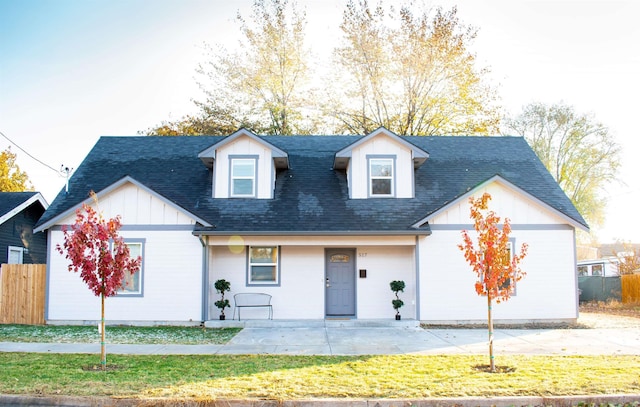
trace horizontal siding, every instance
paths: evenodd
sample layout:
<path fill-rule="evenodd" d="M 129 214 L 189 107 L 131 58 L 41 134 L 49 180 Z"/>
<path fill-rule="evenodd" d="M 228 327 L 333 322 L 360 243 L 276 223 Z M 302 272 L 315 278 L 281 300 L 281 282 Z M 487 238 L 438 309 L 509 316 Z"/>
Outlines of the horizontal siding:
<path fill-rule="evenodd" d="M 517 284 L 517 294 L 508 301 L 494 306 L 494 315 L 495 319 L 515 320 L 576 319 L 577 290 L 575 274 L 573 232 L 569 230 L 563 231 L 519 231 L 510 235 L 515 238 L 518 251 L 522 243 L 526 242 L 529 246 L 529 253 L 522 263 L 522 268 L 528 275 Z M 476 278 L 471 268 L 464 259 L 462 251 L 456 246 L 463 241 L 460 232 L 450 231 L 439 231 L 421 242 L 420 257 L 422 270 L 421 287 L 421 319 L 428 321 L 462 321 L 487 320 L 487 306 L 486 297 L 481 297 L 476 294 L 474 286 Z"/>
<path fill-rule="evenodd" d="M 106 316 L 107 320 L 128 321 L 201 321 L 202 287 L 202 248 L 198 239 L 186 231 L 150 232 L 125 231 L 120 234 L 125 238 L 145 239 L 145 248 L 143 284 L 144 297 L 109 297 L 106 302 Z M 68 260 L 54 251 L 51 256 L 49 267 L 48 294 L 48 320 L 96 320 L 100 318 L 100 299 L 94 295 L 80 278 L 80 274 L 67 271 Z M 58 231 L 51 231 L 52 247 L 63 243 L 63 234 Z"/>
<path fill-rule="evenodd" d="M 246 253 L 244 249 L 231 251 L 228 247 L 211 246 L 210 251 L 210 316 L 213 320 L 218 317 L 219 311 L 213 304 L 219 297 L 212 285 L 218 279 L 223 278 L 231 282 L 231 290 L 227 295 L 233 306 L 233 295 L 242 292 L 264 292 L 272 295 L 274 319 L 322 319 L 325 315 L 325 247 L 315 246 L 281 246 L 281 262 L 280 287 L 246 287 Z M 356 248 L 356 273 L 361 269 L 367 269 L 367 278 L 361 279 L 356 274 L 356 301 L 357 317 L 364 319 L 393 318 L 395 314 L 390 302 L 394 297 L 389 285 L 390 281 L 398 279 L 404 280 L 407 287 L 400 297 L 406 302 L 401 314 L 406 318 L 415 318 L 415 272 L 413 247 L 347 246 Z M 266 318 L 266 310 L 242 309 L 242 318 Z M 233 308 L 224 311 L 230 318 L 233 314 Z"/>

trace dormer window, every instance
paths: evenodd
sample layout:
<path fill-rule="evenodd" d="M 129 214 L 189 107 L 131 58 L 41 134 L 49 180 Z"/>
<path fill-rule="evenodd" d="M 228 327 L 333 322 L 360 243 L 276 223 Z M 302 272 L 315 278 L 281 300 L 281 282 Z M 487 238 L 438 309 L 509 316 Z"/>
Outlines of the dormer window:
<path fill-rule="evenodd" d="M 230 157 L 230 197 L 256 197 L 257 165 L 257 157 Z"/>
<path fill-rule="evenodd" d="M 369 196 L 374 197 L 391 197 L 395 195 L 394 186 L 395 185 L 394 178 L 394 157 L 369 157 Z"/>

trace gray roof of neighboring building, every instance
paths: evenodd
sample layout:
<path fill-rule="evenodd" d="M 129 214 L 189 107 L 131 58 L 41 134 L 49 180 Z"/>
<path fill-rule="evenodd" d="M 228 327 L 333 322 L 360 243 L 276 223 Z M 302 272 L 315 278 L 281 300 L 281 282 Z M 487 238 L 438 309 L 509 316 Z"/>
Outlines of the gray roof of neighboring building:
<path fill-rule="evenodd" d="M 89 191 L 101 191 L 126 177 L 130 177 L 187 212 L 214 226 L 199 228 L 217 232 L 292 233 L 390 233 L 415 231 L 411 226 L 496 175 L 501 177 L 587 229 L 587 224 L 522 137 L 459 137 L 445 136 L 427 137 L 405 136 L 401 138 L 429 153 L 429 159 L 415 171 L 415 198 L 400 198 L 348 199 L 346 172 L 332 169 L 336 153 L 365 136 L 259 136 L 289 155 L 289 168 L 277 172 L 274 199 L 212 199 L 212 173 L 198 157 L 199 153 L 221 140 L 222 136 L 140 136 L 136 137 L 101 137 L 69 181 L 69 192 L 61 191 L 39 221 L 38 226 L 42 226 L 79 205 L 88 198 Z"/>

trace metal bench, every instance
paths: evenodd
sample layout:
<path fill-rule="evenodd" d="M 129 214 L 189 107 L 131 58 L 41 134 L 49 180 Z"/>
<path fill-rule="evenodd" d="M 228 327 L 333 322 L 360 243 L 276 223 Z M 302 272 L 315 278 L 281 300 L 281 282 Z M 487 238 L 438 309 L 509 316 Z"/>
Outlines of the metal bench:
<path fill-rule="evenodd" d="M 235 319 L 236 309 L 238 312 L 238 320 L 241 321 L 241 309 L 246 307 L 249 308 L 259 308 L 261 307 L 268 308 L 269 312 L 269 319 L 272 319 L 273 315 L 272 305 L 270 303 L 272 296 L 268 294 L 264 293 L 239 293 L 234 295 L 234 308 L 233 319 Z"/>

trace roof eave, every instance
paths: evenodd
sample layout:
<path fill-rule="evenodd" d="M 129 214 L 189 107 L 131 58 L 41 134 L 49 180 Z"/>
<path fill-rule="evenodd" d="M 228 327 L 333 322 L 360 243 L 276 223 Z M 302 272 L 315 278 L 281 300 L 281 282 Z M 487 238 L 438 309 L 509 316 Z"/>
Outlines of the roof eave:
<path fill-rule="evenodd" d="M 44 209 L 46 210 L 49 206 L 45 199 L 40 192 L 36 192 L 36 193 L 11 210 L 0 217 L 0 224 L 2 224 L 14 216 L 30 206 L 36 202 L 40 202 Z"/>
<path fill-rule="evenodd" d="M 427 228 L 418 228 L 420 229 L 389 231 L 368 231 L 362 230 L 356 231 L 352 230 L 346 231 L 264 231 L 241 231 L 237 230 L 233 231 L 201 230 L 195 230 L 191 233 L 197 236 L 234 236 L 238 235 L 251 236 L 428 236 L 432 234 L 431 230 Z"/>

